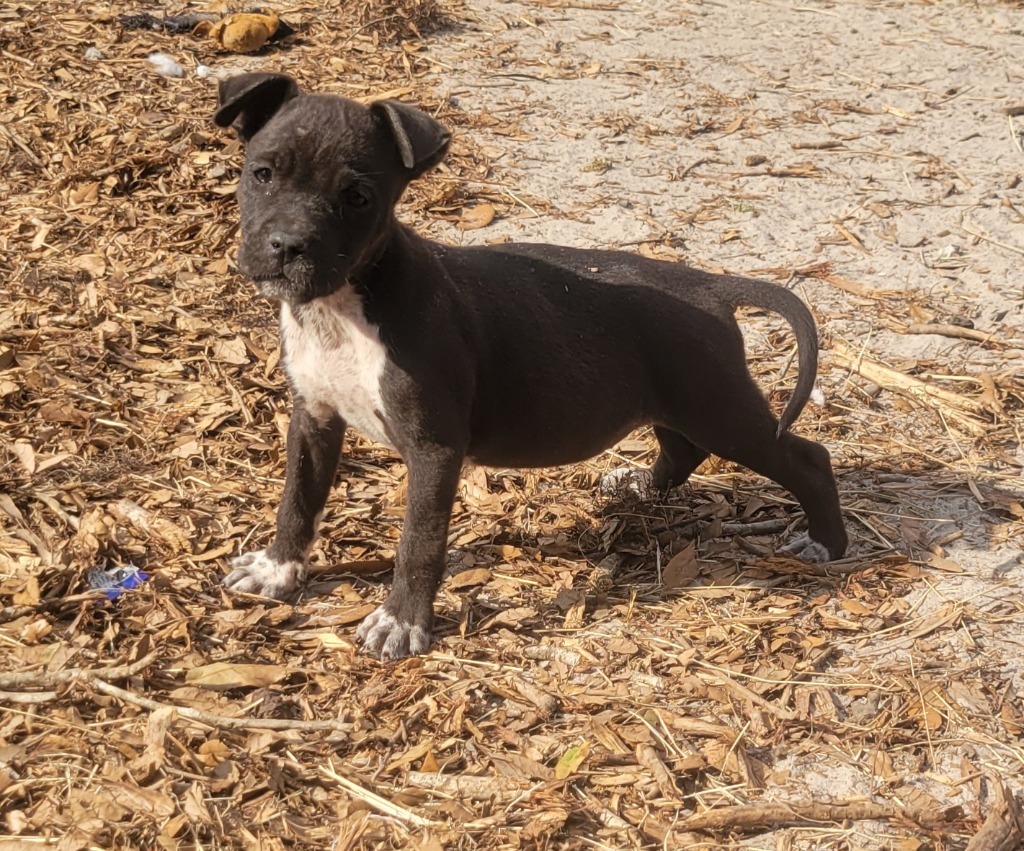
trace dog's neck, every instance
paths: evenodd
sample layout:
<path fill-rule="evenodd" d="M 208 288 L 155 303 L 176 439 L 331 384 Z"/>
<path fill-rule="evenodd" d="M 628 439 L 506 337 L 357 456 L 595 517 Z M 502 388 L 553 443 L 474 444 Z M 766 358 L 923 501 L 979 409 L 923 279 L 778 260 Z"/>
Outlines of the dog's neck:
<path fill-rule="evenodd" d="M 414 231 L 400 221 L 392 214 L 372 245 L 365 253 L 365 259 L 361 261 L 358 267 L 349 277 L 349 281 L 360 295 L 367 299 L 373 299 L 380 294 L 380 288 L 393 284 L 397 277 L 409 268 L 410 256 L 416 254 L 416 249 L 426 241 Z"/>

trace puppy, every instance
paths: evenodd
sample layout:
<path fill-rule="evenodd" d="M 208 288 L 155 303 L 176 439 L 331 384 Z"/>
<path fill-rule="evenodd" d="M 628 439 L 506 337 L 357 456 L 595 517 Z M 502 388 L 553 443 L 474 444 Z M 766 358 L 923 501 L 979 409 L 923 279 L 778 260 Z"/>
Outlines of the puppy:
<path fill-rule="evenodd" d="M 304 578 L 306 560 L 337 469 L 346 426 L 397 450 L 408 465 L 408 503 L 390 595 L 356 633 L 368 652 L 390 659 L 426 652 L 430 644 L 434 597 L 444 569 L 451 509 L 464 460 L 507 468 L 570 464 L 598 454 L 640 425 L 652 423 L 661 451 L 651 471 L 655 487 L 681 485 L 710 453 L 738 462 L 786 487 L 803 506 L 809 530 L 785 549 L 815 563 L 841 557 L 848 545 L 828 451 L 788 430 L 810 395 L 817 366 L 816 328 L 807 307 L 789 290 L 741 277 L 716 275 L 627 253 L 531 244 L 457 248 L 427 241 L 397 221 L 393 209 L 409 182 L 440 162 L 449 146 L 450 132 L 424 112 L 392 100 L 366 106 L 332 95 L 302 93 L 288 75 L 257 73 L 223 80 L 215 123 L 234 127 L 247 147 L 238 193 L 242 221 L 239 266 L 279 308 L 284 363 L 295 401 L 288 434 L 286 482 L 274 539 L 269 548 L 237 557 L 225 583 L 229 588 L 276 597 L 288 596 Z M 793 396 L 778 421 L 749 372 L 734 309 L 743 304 L 777 312 L 792 325 L 799 347 L 799 376 Z"/>

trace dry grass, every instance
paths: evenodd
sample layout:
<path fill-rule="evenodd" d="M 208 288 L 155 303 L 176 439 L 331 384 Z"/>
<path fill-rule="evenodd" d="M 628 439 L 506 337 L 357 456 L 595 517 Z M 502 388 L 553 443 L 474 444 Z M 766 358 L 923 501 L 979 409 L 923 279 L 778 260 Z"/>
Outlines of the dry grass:
<path fill-rule="evenodd" d="M 956 571 L 931 521 L 902 509 L 908 490 L 975 488 L 993 539 L 1020 539 L 1024 509 L 996 459 L 1018 420 L 1024 393 L 1019 372 L 951 382 L 941 364 L 874 365 L 849 341 L 827 379 L 894 390 L 884 404 L 808 410 L 800 426 L 836 448 L 857 556 L 825 571 L 769 554 L 794 513 L 788 494 L 741 471 L 711 464 L 689 489 L 655 501 L 597 494 L 603 471 L 651 461 L 652 439 L 643 431 L 592 463 L 558 471 L 468 471 L 454 515 L 452 572 L 439 597 L 440 638 L 430 656 L 387 666 L 354 653 L 353 627 L 386 592 L 373 576 L 392 557 L 403 507 L 403 466 L 385 450 L 352 434 L 315 562 L 320 572 L 295 606 L 227 597 L 216 585 L 226 557 L 268 539 L 281 483 L 287 408 L 272 312 L 233 270 L 239 145 L 209 124 L 216 94 L 210 81 L 160 79 L 142 60 L 162 49 L 187 65 L 250 66 L 185 36 L 121 31 L 106 4 L 45 2 L 0 12 L 0 290 L 0 557 L 0 669 L 0 721 L 0 848 L 323 848 L 718 847 L 781 822 L 799 825 L 807 838 L 854 843 L 859 818 L 884 819 L 899 848 L 961 848 L 984 817 L 985 777 L 1024 764 L 1022 714 L 997 660 L 956 655 L 1023 611 L 1018 595 L 993 605 L 961 598 L 921 616 L 906 598 L 934 569 Z M 365 0 L 295 8 L 284 15 L 300 32 L 254 63 L 289 70 L 311 85 L 358 97 L 394 93 L 427 105 L 450 123 L 471 129 L 470 117 L 439 101 L 425 82 L 421 38 L 458 18 L 458 9 L 429 0 Z M 466 132 L 449 164 L 411 193 L 402 214 L 422 225 L 457 216 L 469 198 L 512 212 L 522 200 L 496 177 Z M 873 782 L 861 801 L 787 801 L 786 781 L 826 751 L 864 769 Z M 84 574 L 98 565 L 136 563 L 153 575 L 141 589 L 106 605 L 85 592 Z M 771 336 L 754 367 L 781 400 L 788 342 Z M 949 743 L 970 745 L 957 777 L 934 754 Z M 824 267 L 771 272 L 855 286 Z M 862 301 L 882 316 L 900 313 L 877 292 Z M 93 44 L 106 55 L 101 62 L 82 58 Z"/>

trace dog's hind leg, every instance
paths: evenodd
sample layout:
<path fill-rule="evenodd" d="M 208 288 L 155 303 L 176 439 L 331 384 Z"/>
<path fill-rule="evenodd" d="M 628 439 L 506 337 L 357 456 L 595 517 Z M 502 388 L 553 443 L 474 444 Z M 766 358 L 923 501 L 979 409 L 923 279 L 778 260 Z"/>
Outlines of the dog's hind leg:
<path fill-rule="evenodd" d="M 848 541 L 828 451 L 821 445 L 788 432 L 777 435 L 778 423 L 755 382 L 744 369 L 740 381 L 724 382 L 735 386 L 721 387 L 721 398 L 732 400 L 732 404 L 702 411 L 699 419 L 681 412 L 680 423 L 686 423 L 685 432 L 689 441 L 713 454 L 738 463 L 782 485 L 797 498 L 808 520 L 808 534 L 789 545 L 785 550 L 813 562 L 823 562 L 843 557 Z"/>
<path fill-rule="evenodd" d="M 684 483 L 703 461 L 707 458 L 709 453 L 697 446 L 682 434 L 661 426 L 655 426 L 654 431 L 660 447 L 660 453 L 650 470 L 653 486 L 659 490 L 667 490 Z"/>

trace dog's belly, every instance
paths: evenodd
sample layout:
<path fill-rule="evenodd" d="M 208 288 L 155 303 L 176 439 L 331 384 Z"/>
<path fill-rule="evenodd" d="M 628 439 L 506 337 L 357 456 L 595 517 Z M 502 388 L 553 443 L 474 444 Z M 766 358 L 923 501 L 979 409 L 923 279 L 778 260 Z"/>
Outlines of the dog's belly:
<path fill-rule="evenodd" d="M 527 468 L 552 467 L 579 463 L 597 456 L 627 435 L 631 429 L 627 429 L 619 433 L 605 435 L 589 442 L 569 441 L 552 436 L 545 439 L 501 439 L 491 440 L 472 447 L 468 457 L 476 464 L 491 467 Z"/>
<path fill-rule="evenodd" d="M 321 418 L 333 412 L 366 437 L 389 446 L 393 444 L 388 434 L 387 419 L 380 386 L 386 363 L 386 353 L 376 328 L 368 323 L 363 315 L 361 301 L 351 289 L 347 287 L 337 293 L 302 306 L 297 315 L 286 302 L 281 309 L 281 330 L 284 347 L 284 365 L 294 389 L 314 417 Z"/>
<path fill-rule="evenodd" d="M 468 454 L 473 461 L 484 466 L 529 468 L 558 466 L 578 463 L 597 456 L 628 435 L 635 427 L 647 423 L 647 418 L 638 415 L 638 409 L 627 407 L 619 417 L 604 411 L 604 416 L 586 415 L 580 416 L 580 412 L 535 410 L 527 416 L 517 416 L 507 409 L 496 417 L 475 425 Z"/>

